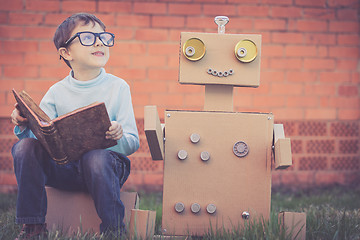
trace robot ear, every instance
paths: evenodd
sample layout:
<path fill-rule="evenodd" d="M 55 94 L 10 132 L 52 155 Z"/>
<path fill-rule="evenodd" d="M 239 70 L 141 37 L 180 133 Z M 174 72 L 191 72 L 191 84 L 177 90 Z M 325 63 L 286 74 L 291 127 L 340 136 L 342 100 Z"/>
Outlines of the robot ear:
<path fill-rule="evenodd" d="M 203 58 L 206 52 L 205 43 L 204 45 L 203 41 L 198 38 L 191 38 L 187 40 L 183 45 L 182 51 L 184 55 L 188 60 L 193 61 L 197 61 Z"/>
<path fill-rule="evenodd" d="M 257 56 L 257 47 L 255 43 L 250 40 L 242 40 L 237 43 L 235 47 L 235 55 L 237 59 L 241 62 L 246 63 L 252 62 Z"/>

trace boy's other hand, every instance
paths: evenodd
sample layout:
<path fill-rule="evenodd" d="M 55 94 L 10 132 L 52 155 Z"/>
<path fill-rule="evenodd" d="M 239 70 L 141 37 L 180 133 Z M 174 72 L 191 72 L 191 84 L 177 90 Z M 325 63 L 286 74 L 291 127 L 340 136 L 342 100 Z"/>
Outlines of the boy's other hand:
<path fill-rule="evenodd" d="M 14 125 L 19 126 L 22 131 L 26 126 L 27 126 L 28 122 L 27 118 L 23 117 L 20 111 L 17 102 L 15 105 L 15 109 L 13 111 L 11 115 L 11 119 Z"/>
<path fill-rule="evenodd" d="M 115 121 L 112 121 L 108 131 L 106 133 L 106 139 L 110 139 L 117 140 L 121 139 L 121 138 L 123 135 L 123 130 L 121 124 Z"/>

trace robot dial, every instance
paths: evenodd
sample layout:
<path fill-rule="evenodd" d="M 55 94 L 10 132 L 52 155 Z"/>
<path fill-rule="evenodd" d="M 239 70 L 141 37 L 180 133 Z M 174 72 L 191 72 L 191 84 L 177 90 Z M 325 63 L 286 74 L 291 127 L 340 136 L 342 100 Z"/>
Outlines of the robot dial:
<path fill-rule="evenodd" d="M 182 50 L 184 55 L 188 60 L 193 61 L 197 61 L 203 58 L 205 54 L 206 50 L 205 45 L 202 40 L 201 40 L 198 38 L 190 38 L 183 44 L 183 48 Z"/>
<path fill-rule="evenodd" d="M 255 44 L 255 43 L 250 40 L 241 40 L 243 41 L 239 41 L 235 47 L 235 55 L 238 60 L 244 63 L 248 63 L 253 61 L 256 58 L 257 54 L 257 48 Z"/>
<path fill-rule="evenodd" d="M 233 149 L 234 154 L 238 157 L 244 157 L 248 154 L 249 150 L 249 148 L 247 144 L 246 143 L 242 141 L 239 141 L 234 144 Z"/>

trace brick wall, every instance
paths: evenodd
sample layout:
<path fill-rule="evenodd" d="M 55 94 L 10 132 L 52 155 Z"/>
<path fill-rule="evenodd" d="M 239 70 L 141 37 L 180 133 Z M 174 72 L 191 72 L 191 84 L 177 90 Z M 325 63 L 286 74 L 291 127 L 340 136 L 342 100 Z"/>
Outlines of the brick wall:
<path fill-rule="evenodd" d="M 111 49 L 112 54 L 106 70 L 127 80 L 132 90 L 133 103 L 141 138 L 141 149 L 133 155 L 133 173 L 126 186 L 133 189 L 142 186 L 150 188 L 161 188 L 162 178 L 162 162 L 152 162 L 143 132 L 143 106 L 149 104 L 158 105 L 161 118 L 165 108 L 201 110 L 204 102 L 203 88 L 199 86 L 184 86 L 177 83 L 178 71 L 179 34 L 184 31 L 217 32 L 213 19 L 217 15 L 226 15 L 231 19 L 226 28 L 226 33 L 262 33 L 261 85 L 258 89 L 238 88 L 234 89 L 234 104 L 236 111 L 270 111 L 274 113 L 276 121 L 284 123 L 286 133 L 292 140 L 294 166 L 286 171 L 273 171 L 273 184 L 310 186 L 328 184 L 350 184 L 359 182 L 360 167 L 359 46 L 359 0 L 193 0 L 119 1 L 14 0 L 10 1 L 1 0 L 0 12 L 0 190 L 13 189 L 16 183 L 13 173 L 10 148 L 16 140 L 12 134 L 12 128 L 9 118 L 14 102 L 10 92 L 11 88 L 26 89 L 38 103 L 48 87 L 68 74 L 69 70 L 58 58 L 51 39 L 58 24 L 74 12 L 84 11 L 94 13 L 105 22 L 108 30 L 116 34 L 116 45 Z"/>

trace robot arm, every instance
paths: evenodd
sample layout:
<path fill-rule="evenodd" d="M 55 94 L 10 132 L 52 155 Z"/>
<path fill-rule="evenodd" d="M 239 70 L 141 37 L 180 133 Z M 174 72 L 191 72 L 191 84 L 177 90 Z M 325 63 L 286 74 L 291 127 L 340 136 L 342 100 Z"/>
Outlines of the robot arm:
<path fill-rule="evenodd" d="M 164 124 L 161 124 L 158 116 L 157 107 L 155 106 L 145 106 L 144 123 L 145 134 L 147 139 L 152 158 L 154 160 L 163 160 L 164 158 Z"/>
<path fill-rule="evenodd" d="M 284 169 L 292 165 L 292 160 L 291 145 L 290 138 L 285 138 L 284 129 L 282 124 L 274 124 L 274 144 L 273 148 L 275 153 L 275 169 Z"/>

